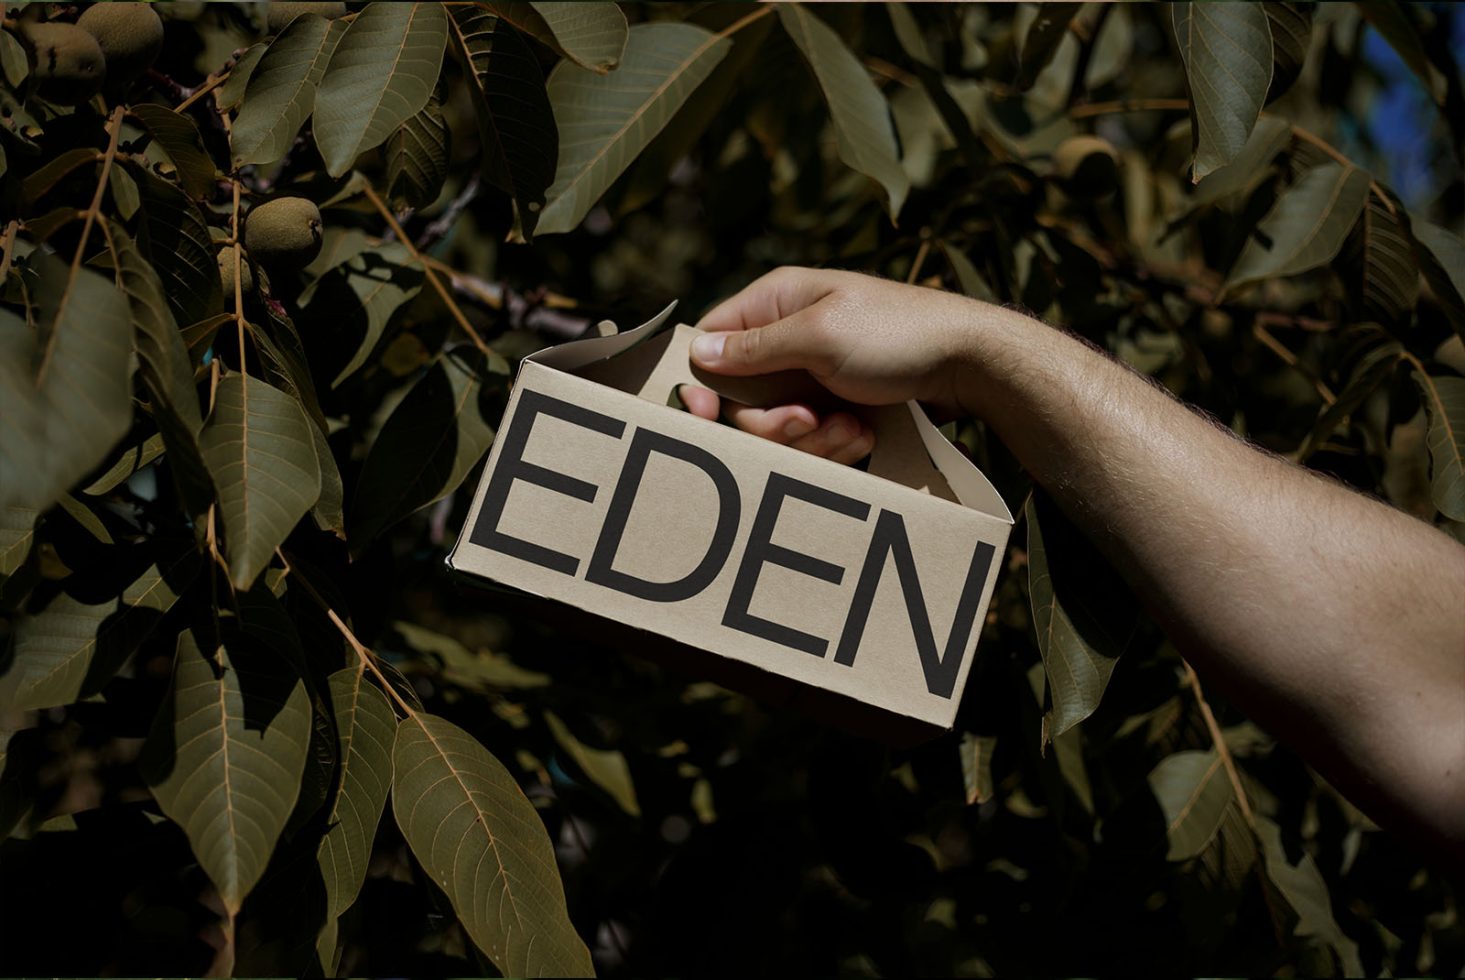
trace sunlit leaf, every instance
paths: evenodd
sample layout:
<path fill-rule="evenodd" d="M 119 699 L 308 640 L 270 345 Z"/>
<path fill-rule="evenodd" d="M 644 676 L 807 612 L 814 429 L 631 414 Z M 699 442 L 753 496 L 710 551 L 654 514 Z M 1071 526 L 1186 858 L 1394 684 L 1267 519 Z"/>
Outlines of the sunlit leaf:
<path fill-rule="evenodd" d="M 215 164 L 205 149 L 198 128 L 191 118 L 155 103 L 141 103 L 130 107 L 130 113 L 165 152 L 175 167 L 179 180 L 188 196 L 196 200 L 206 197 L 212 192 L 217 175 Z"/>
<path fill-rule="evenodd" d="M 546 85 L 537 58 L 522 37 L 503 20 L 476 6 L 461 6 L 450 9 L 450 32 L 454 45 L 465 66 L 480 137 L 483 170 L 488 179 L 516 202 L 524 234 L 531 234 L 544 203 L 546 191 L 555 177 L 558 157 L 558 135 Z M 615 5 L 606 5 L 620 17 Z"/>
<path fill-rule="evenodd" d="M 1227 280 L 1227 289 L 1265 278 L 1292 275 L 1325 265 L 1336 257 L 1363 209 L 1369 193 L 1370 177 L 1365 171 L 1332 162 L 1308 170 L 1296 183 L 1283 192 L 1272 209 L 1262 220 L 1235 263 Z"/>
<path fill-rule="evenodd" d="M 263 873 L 298 796 L 310 735 L 310 707 L 305 685 L 284 658 L 232 632 L 217 644 L 188 630 L 180 634 L 172 686 L 157 715 L 141 758 L 142 773 L 166 816 L 181 825 L 194 852 L 230 914 L 235 913 Z"/>
<path fill-rule="evenodd" d="M 246 591 L 269 562 L 275 550 L 316 501 L 320 492 L 320 473 L 310 423 L 296 399 L 259 379 L 230 372 L 219 381 L 214 409 L 201 438 L 203 454 L 216 485 L 225 534 L 230 572 L 236 588 Z"/>
<path fill-rule="evenodd" d="M 438 198 L 446 178 L 449 159 L 449 131 L 440 106 L 434 96 L 425 107 L 400 126 L 387 141 L 384 148 L 388 175 L 388 194 L 398 206 L 421 208 L 430 205 Z"/>
<path fill-rule="evenodd" d="M 893 220 L 899 213 L 909 189 L 909 179 L 899 161 L 899 151 L 888 105 L 864 67 L 835 31 L 808 9 L 796 3 L 778 4 L 778 13 L 785 28 L 812 68 L 825 97 L 835 131 L 840 158 L 852 168 L 876 181 L 885 191 L 888 210 Z"/>
<path fill-rule="evenodd" d="M 1233 804 L 1234 792 L 1220 756 L 1213 750 L 1199 751 L 1190 750 L 1176 753 L 1163 759 L 1149 775 L 1148 780 L 1166 820 L 1166 832 L 1169 843 L 1167 858 L 1173 861 L 1183 861 L 1199 855 L 1211 842 L 1221 827 L 1227 808 Z"/>
<path fill-rule="evenodd" d="M 408 514 L 451 493 L 489 449 L 494 436 L 493 422 L 498 415 L 495 398 L 500 393 L 481 356 L 462 351 L 440 358 L 413 387 L 385 422 L 364 463 L 354 496 L 350 538 L 354 548 L 365 548 L 376 535 Z"/>
<path fill-rule="evenodd" d="M 319 860 L 327 894 L 327 916 L 336 918 L 353 904 L 364 882 L 376 832 L 392 782 L 392 751 L 397 719 L 386 695 L 365 677 L 364 668 L 359 666 L 334 672 L 328 681 L 338 736 L 339 782 L 329 813 L 326 832 L 319 847 Z"/>
<path fill-rule="evenodd" d="M 641 813 L 629 767 L 623 754 L 617 751 L 594 748 L 586 745 L 553 713 L 546 711 L 543 716 L 555 740 L 586 776 L 609 795 L 623 811 L 635 818 Z"/>
<path fill-rule="evenodd" d="M 270 44 L 267 51 L 253 70 L 243 101 L 229 134 L 234 165 L 274 163 L 290 150 L 301 127 L 312 110 L 319 85 L 346 25 L 309 14 L 298 15 Z"/>
<path fill-rule="evenodd" d="M 438 77 L 447 40 L 448 16 L 439 3 L 398 3 L 372 2 L 354 18 L 338 42 L 318 88 L 314 105 L 314 135 L 329 174 L 339 177 L 349 171 L 358 155 L 381 144 L 401 125 L 426 106 Z"/>
<path fill-rule="evenodd" d="M 1184 65 L 1191 103 L 1194 158 L 1193 177 L 1197 181 L 1231 161 L 1243 148 L 1264 104 L 1273 71 L 1272 41 L 1265 5 L 1242 2 L 1171 3 L 1172 23 Z"/>
<path fill-rule="evenodd" d="M 197 556 L 190 552 L 149 568 L 115 597 L 102 603 L 89 603 L 62 592 L 36 613 L 22 617 L 15 625 L 14 661 L 0 681 L 13 683 L 12 709 L 42 708 L 69 704 L 98 691 L 156 627 L 198 570 Z"/>
<path fill-rule="evenodd" d="M 536 229 L 543 234 L 573 230 L 603 193 L 665 125 L 728 51 L 731 42 L 693 25 L 657 21 L 632 27 L 620 68 L 603 76 L 563 61 L 550 75 L 547 87 L 560 139 L 560 151 L 556 174 Z"/>
<path fill-rule="evenodd" d="M 37 330 L 7 311 L 0 311 L 0 419 L 4 420 L 5 439 L 0 439 L 0 507 L 17 506 L 43 512 L 67 489 L 105 458 L 131 425 L 131 330 L 126 298 L 107 278 L 85 268 L 72 269 L 56 255 L 35 252 L 30 261 L 36 272 L 35 295 L 41 328 Z"/>
<path fill-rule="evenodd" d="M 1097 708 L 1119 656 L 1125 651 L 1137 627 L 1137 602 L 1089 542 L 1063 516 L 1046 496 L 1036 492 L 1027 507 L 1029 588 L 1038 645 L 1047 678 L 1051 706 L 1045 718 L 1047 737 L 1054 738 L 1085 719 Z"/>
<path fill-rule="evenodd" d="M 550 2 L 514 2 L 489 2 L 485 6 L 519 29 L 533 36 L 579 66 L 603 74 L 619 65 L 628 42 L 627 21 L 616 3 Z"/>
<path fill-rule="evenodd" d="M 552 845 L 537 812 L 504 766 L 463 730 L 439 717 L 417 712 L 399 723 L 394 746 L 393 809 L 399 826 L 413 853 L 432 879 L 446 894 L 469 936 L 506 976 L 591 976 L 593 969 L 588 951 L 569 920 Z"/>
<path fill-rule="evenodd" d="M 1415 370 L 1413 377 L 1420 390 L 1429 419 L 1427 438 L 1431 463 L 1431 495 L 1437 510 L 1455 521 L 1465 521 L 1465 378 L 1428 375 Z"/>

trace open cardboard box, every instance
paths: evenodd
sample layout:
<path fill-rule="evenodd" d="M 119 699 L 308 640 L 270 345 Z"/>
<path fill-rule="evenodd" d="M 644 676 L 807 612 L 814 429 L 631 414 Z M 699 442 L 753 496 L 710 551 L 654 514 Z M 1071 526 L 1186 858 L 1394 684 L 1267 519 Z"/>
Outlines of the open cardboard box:
<path fill-rule="evenodd" d="M 636 330 L 559 345 L 524 359 L 464 529 L 447 561 L 455 572 L 538 596 L 558 623 L 624 639 L 623 646 L 770 700 L 791 703 L 846 727 L 900 742 L 932 736 L 952 727 L 1013 520 L 993 485 L 911 404 L 856 410 L 876 431 L 876 446 L 865 470 L 833 463 L 691 415 L 668 404 L 678 383 L 702 384 L 733 400 L 754 405 L 830 398 L 803 372 L 739 380 L 705 375 L 691 368 L 687 348 L 697 330 L 684 324 L 657 332 L 673 311 L 669 308 Z"/>

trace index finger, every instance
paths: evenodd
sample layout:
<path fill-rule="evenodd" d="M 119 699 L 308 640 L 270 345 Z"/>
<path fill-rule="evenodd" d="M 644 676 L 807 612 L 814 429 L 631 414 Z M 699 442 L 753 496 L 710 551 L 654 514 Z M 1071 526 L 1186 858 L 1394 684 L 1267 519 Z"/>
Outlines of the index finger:
<path fill-rule="evenodd" d="M 782 267 L 762 276 L 736 294 L 720 303 L 703 316 L 696 326 L 703 331 L 732 331 L 756 329 L 785 318 L 809 306 L 831 293 L 834 287 L 822 270 L 794 267 Z"/>

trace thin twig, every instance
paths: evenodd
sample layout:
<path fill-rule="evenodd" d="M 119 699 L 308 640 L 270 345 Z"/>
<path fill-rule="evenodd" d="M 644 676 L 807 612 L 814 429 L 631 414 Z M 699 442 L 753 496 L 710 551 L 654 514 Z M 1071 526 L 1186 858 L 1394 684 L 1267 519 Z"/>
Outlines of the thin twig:
<path fill-rule="evenodd" d="M 774 6 L 770 4 L 761 6 L 756 11 L 742 18 L 715 34 L 715 38 L 724 38 L 741 30 L 749 24 L 773 12 Z"/>
<path fill-rule="evenodd" d="M 18 219 L 12 219 L 5 227 L 4 233 L 0 235 L 0 287 L 2 287 L 7 277 L 11 267 L 13 246 L 17 236 L 19 225 Z"/>
<path fill-rule="evenodd" d="M 443 284 L 432 266 L 427 262 L 397 221 L 395 216 L 369 183 L 363 186 L 365 195 L 382 216 L 409 254 L 422 266 L 425 276 L 444 303 L 458 324 L 485 356 L 491 358 L 498 356 L 483 340 L 471 324 L 447 288 Z"/>
<path fill-rule="evenodd" d="M 1080 119 L 1109 114 L 1137 111 L 1175 111 L 1189 109 L 1190 103 L 1188 99 L 1174 98 L 1143 98 L 1110 101 L 1075 107 L 1068 111 L 1069 119 Z"/>
<path fill-rule="evenodd" d="M 208 78 L 200 87 L 196 89 L 185 99 L 175 107 L 175 111 L 181 113 L 197 101 L 220 85 L 230 77 L 233 70 L 229 70 Z"/>
<path fill-rule="evenodd" d="M 242 247 L 240 243 L 239 213 L 241 188 L 239 180 L 232 179 L 232 203 L 231 236 L 234 270 L 234 313 L 238 338 L 239 356 L 239 369 L 241 373 L 246 372 L 245 325 L 242 303 Z"/>
<path fill-rule="evenodd" d="M 1337 397 L 1327 385 L 1302 367 L 1298 358 L 1260 323 L 1253 321 L 1252 334 L 1287 364 L 1307 377 L 1327 405 L 1331 406 L 1337 401 Z"/>
<path fill-rule="evenodd" d="M 922 241 L 906 279 L 907 284 L 914 284 L 918 277 L 931 248 L 931 237 L 925 237 Z"/>
<path fill-rule="evenodd" d="M 1207 701 L 1204 696 L 1198 676 L 1189 662 L 1182 660 L 1188 682 L 1191 688 L 1214 746 L 1231 783 L 1240 810 L 1244 819 L 1253 832 L 1257 831 L 1255 817 L 1244 789 L 1237 766 L 1225 742 L 1224 737 Z"/>

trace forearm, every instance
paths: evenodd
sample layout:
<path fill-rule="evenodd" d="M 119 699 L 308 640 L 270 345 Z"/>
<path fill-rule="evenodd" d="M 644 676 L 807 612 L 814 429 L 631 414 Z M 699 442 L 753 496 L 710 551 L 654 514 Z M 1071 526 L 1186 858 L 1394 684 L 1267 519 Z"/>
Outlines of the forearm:
<path fill-rule="evenodd" d="M 986 420 L 1034 476 L 1124 572 L 1189 659 L 1224 686 L 1254 717 L 1298 746 L 1327 777 L 1350 790 L 1385 819 L 1404 818 L 1461 851 L 1465 746 L 1465 547 L 1425 524 L 1304 470 L 1251 448 L 1113 361 L 1056 331 L 1009 312 L 990 310 L 963 351 L 959 401 Z"/>

